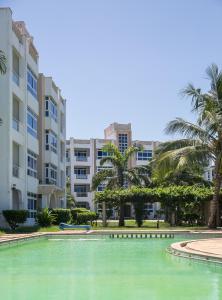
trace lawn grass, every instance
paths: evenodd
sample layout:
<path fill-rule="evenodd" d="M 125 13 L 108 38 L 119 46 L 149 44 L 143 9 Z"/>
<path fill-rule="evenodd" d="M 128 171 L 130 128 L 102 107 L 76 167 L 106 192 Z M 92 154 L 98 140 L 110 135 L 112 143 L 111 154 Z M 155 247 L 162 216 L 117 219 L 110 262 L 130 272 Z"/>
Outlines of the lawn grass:
<path fill-rule="evenodd" d="M 125 227 L 119 227 L 118 224 L 118 220 L 108 220 L 107 222 L 107 226 L 103 227 L 101 219 L 97 222 L 97 226 L 95 223 L 92 227 L 93 230 L 105 230 L 103 231 L 110 230 L 148 230 L 190 230 L 188 231 L 197 230 L 205 230 L 209 229 L 205 226 L 181 226 L 171 227 L 170 224 L 162 221 L 159 222 L 159 228 L 157 228 L 157 221 L 153 220 L 145 220 L 142 227 L 138 228 L 136 224 L 135 220 L 125 220 Z M 18 227 L 15 231 L 9 230 L 11 229 L 0 228 L 0 236 L 6 233 L 10 234 L 11 233 L 24 233 L 45 232 L 56 232 L 60 231 L 59 227 L 56 225 L 55 225 L 48 227 L 30 226 L 26 226 Z M 77 230 L 79 229 L 75 229 L 73 230 Z"/>
<path fill-rule="evenodd" d="M 169 223 L 161 221 L 159 223 L 159 228 L 157 228 L 157 221 L 153 220 L 145 220 L 142 227 L 138 228 L 136 224 L 135 220 L 125 220 L 125 225 L 124 227 L 120 227 L 118 226 L 118 222 L 117 220 L 113 221 L 113 220 L 107 222 L 107 227 L 103 227 L 101 221 L 97 221 L 97 226 L 93 226 L 93 230 L 120 230 L 128 230 L 132 229 L 139 230 L 205 230 L 208 228 L 205 226 L 177 226 L 172 227 Z"/>

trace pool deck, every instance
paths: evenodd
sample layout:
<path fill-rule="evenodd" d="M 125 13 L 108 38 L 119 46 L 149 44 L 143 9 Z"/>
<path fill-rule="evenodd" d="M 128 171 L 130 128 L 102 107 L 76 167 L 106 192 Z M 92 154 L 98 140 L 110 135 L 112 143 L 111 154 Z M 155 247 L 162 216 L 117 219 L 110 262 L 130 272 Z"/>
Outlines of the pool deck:
<path fill-rule="evenodd" d="M 170 247 L 170 253 L 176 256 L 184 257 L 185 258 L 189 258 L 206 261 L 210 261 L 217 262 L 222 264 L 222 237 L 220 238 L 214 238 L 185 241 L 176 243 L 173 243 Z"/>

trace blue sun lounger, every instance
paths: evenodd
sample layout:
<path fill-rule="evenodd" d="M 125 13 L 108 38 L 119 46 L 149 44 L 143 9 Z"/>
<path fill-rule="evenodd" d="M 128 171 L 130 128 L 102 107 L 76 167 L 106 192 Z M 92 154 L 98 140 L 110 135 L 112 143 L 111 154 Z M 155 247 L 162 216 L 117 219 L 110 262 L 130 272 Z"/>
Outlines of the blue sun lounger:
<path fill-rule="evenodd" d="M 68 229 L 86 229 L 88 232 L 91 228 L 91 226 L 89 225 L 74 225 L 63 223 L 61 223 L 60 222 L 59 227 L 61 230 Z"/>

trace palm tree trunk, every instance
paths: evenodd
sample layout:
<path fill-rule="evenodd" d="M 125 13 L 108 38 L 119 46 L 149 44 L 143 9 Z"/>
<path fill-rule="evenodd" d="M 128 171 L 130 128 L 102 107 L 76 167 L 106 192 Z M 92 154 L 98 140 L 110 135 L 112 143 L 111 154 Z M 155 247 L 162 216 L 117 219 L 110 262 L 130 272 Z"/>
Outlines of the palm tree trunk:
<path fill-rule="evenodd" d="M 121 200 L 120 205 L 119 209 L 120 207 L 119 212 L 119 228 L 121 226 L 125 226 L 124 211 L 124 202 L 122 201 Z"/>
<path fill-rule="evenodd" d="M 210 216 L 208 222 L 208 227 L 212 229 L 217 227 L 218 223 L 217 212 L 219 205 L 219 200 L 221 184 L 222 178 L 220 173 L 221 161 L 219 158 L 217 162 L 216 160 L 215 169 L 215 180 L 214 193 L 213 198 L 210 203 Z"/>

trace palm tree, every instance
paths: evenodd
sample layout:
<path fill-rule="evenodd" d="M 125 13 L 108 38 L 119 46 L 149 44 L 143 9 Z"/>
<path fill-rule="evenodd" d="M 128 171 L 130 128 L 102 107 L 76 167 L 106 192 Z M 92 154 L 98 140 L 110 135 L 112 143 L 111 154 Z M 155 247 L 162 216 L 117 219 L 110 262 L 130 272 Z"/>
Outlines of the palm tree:
<path fill-rule="evenodd" d="M 191 168 L 197 165 L 208 165 L 212 163 L 214 167 L 214 178 L 213 182 L 214 190 L 214 194 L 210 204 L 210 214 L 208 222 L 208 228 L 214 228 L 219 225 L 219 220 L 218 216 L 219 212 L 219 197 L 222 180 L 222 73 L 214 63 L 206 70 L 207 77 L 210 81 L 210 90 L 204 93 L 200 88 L 196 88 L 190 83 L 182 92 L 183 95 L 191 98 L 192 111 L 197 114 L 197 119 L 196 123 L 192 123 L 180 118 L 178 118 L 168 123 L 165 130 L 169 134 L 178 134 L 183 136 L 183 139 L 179 139 L 169 142 L 162 143 L 159 148 L 158 153 L 155 160 L 156 168 L 166 174 L 173 169 L 177 171 L 182 169 L 187 166 Z"/>
<path fill-rule="evenodd" d="M 6 63 L 6 58 L 4 52 L 0 50 L 0 72 L 1 74 L 5 74 L 7 70 Z"/>
<path fill-rule="evenodd" d="M 131 146 L 123 153 L 120 152 L 117 146 L 111 143 L 107 143 L 103 148 L 103 151 L 108 153 L 109 155 L 101 159 L 100 164 L 102 167 L 106 163 L 111 163 L 113 168 L 107 168 L 102 170 L 95 174 L 92 180 L 92 190 L 96 190 L 101 183 L 106 183 L 106 189 L 117 189 L 126 187 L 128 184 L 139 185 L 145 185 L 149 183 L 149 176 L 145 172 L 146 167 L 142 168 L 129 168 L 129 164 L 130 160 L 134 154 L 142 149 L 136 146 Z M 119 206 L 119 226 L 124 226 L 124 202 L 121 202 Z"/>
<path fill-rule="evenodd" d="M 76 204 L 74 196 L 71 193 L 71 184 L 70 179 L 68 176 L 66 183 L 66 196 L 67 208 L 73 209 L 74 208 Z"/>

